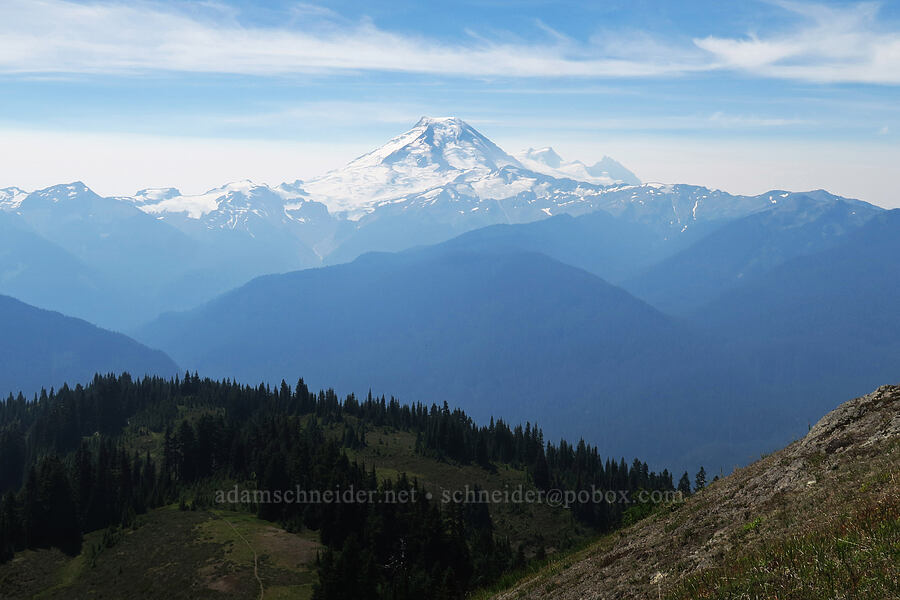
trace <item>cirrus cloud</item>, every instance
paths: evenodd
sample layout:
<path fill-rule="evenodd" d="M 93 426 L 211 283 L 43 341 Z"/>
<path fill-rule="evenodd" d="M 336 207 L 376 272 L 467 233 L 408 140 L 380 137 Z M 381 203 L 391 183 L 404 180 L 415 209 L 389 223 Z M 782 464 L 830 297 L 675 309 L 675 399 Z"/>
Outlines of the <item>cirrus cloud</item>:
<path fill-rule="evenodd" d="M 679 52 L 669 61 L 646 61 L 639 55 L 632 59 L 604 56 L 558 39 L 548 44 L 514 43 L 495 43 L 485 40 L 453 44 L 383 30 L 366 20 L 356 23 L 319 19 L 296 22 L 292 28 L 244 26 L 219 9 L 205 10 L 198 4 L 189 12 L 160 4 L 77 3 L 66 0 L 8 0 L 0 5 L 0 73 L 132 73 L 152 70 L 263 75 L 373 70 L 468 76 L 553 77 L 642 77 L 706 69 L 702 61 L 687 62 Z"/>
<path fill-rule="evenodd" d="M 803 18 L 806 23 L 796 30 L 766 37 L 755 34 L 739 39 L 710 36 L 693 41 L 698 47 L 710 53 L 718 63 L 719 68 L 739 70 L 762 76 L 818 82 L 900 84 L 900 32 L 880 26 L 878 19 L 880 5 L 876 3 L 862 3 L 847 7 L 836 7 L 779 0 L 776 5 Z"/>
<path fill-rule="evenodd" d="M 469 77 L 552 78 L 650 78 L 708 72 L 737 71 L 763 77 L 822 82 L 900 84 L 900 32 L 878 24 L 879 4 L 865 3 L 842 7 L 784 1 L 776 3 L 802 20 L 794 29 L 766 35 L 752 34 L 740 38 L 709 35 L 684 43 L 640 31 L 596 34 L 583 43 L 538 22 L 541 39 L 495 41 L 470 34 L 452 42 L 385 30 L 366 20 L 350 21 L 329 10 L 302 4 L 290 11 L 284 25 L 270 26 L 243 24 L 236 8 L 205 3 L 171 5 L 154 2 L 43 0 L 5 0 L 0 6 L 0 74 L 132 74 L 153 71 L 199 73 L 221 73 L 262 76 L 363 71 L 377 71 Z"/>

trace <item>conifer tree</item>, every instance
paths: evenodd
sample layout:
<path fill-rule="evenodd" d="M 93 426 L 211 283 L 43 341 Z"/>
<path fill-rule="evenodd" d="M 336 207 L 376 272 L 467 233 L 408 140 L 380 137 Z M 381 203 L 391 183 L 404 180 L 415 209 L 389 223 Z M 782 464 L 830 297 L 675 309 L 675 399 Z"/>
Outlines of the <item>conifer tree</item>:
<path fill-rule="evenodd" d="M 706 487 L 706 474 L 705 470 L 702 465 L 695 478 L 695 491 L 699 491 Z"/>

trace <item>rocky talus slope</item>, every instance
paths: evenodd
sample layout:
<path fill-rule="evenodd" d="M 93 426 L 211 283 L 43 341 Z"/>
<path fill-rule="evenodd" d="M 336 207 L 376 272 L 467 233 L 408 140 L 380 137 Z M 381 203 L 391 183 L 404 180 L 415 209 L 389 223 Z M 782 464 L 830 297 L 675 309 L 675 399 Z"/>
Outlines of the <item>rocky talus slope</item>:
<path fill-rule="evenodd" d="M 549 563 L 545 568 L 494 597 L 498 600 L 526 599 L 723 598 L 745 599 L 900 598 L 900 386 L 885 386 L 868 395 L 847 402 L 821 419 L 803 439 L 715 482 L 681 504 L 662 507 L 645 520 L 605 538 L 585 550 Z"/>

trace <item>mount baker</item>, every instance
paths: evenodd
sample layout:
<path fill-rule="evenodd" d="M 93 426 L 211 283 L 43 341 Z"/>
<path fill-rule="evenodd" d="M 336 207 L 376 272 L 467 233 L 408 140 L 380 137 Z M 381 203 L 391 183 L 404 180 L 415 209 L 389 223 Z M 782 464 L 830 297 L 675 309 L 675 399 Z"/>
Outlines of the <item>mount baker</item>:
<path fill-rule="evenodd" d="M 119 329 L 129 329 L 165 311 L 187 309 L 260 275 L 347 262 L 370 251 L 396 251 L 443 242 L 466 232 L 494 225 L 531 223 L 562 215 L 578 216 L 602 211 L 649 234 L 671 254 L 723 224 L 788 201 L 794 194 L 778 191 L 756 196 L 736 196 L 698 186 L 641 183 L 633 173 L 608 156 L 593 165 L 563 160 L 552 148 L 530 149 L 513 157 L 460 118 L 423 118 L 411 129 L 339 169 L 313 179 L 270 186 L 246 181 L 234 182 L 198 195 L 184 195 L 174 188 L 144 189 L 129 197 L 101 197 L 79 181 L 30 192 L 15 188 L 0 189 L 0 257 L 0 291 L 34 304 Z M 597 273 L 616 282 L 633 273 L 619 269 Z M 64 282 L 68 293 L 61 296 L 48 281 Z"/>

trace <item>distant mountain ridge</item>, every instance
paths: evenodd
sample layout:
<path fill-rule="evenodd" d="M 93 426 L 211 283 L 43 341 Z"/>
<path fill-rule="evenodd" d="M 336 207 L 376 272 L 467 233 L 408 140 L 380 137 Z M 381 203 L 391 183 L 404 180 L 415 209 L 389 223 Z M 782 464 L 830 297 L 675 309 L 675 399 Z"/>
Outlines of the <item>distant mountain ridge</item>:
<path fill-rule="evenodd" d="M 464 233 L 495 225 L 527 225 L 563 215 L 589 219 L 600 211 L 616 219 L 601 226 L 602 214 L 590 226 L 578 225 L 571 240 L 557 239 L 563 245 L 548 254 L 619 283 L 639 276 L 642 270 L 683 250 L 723 226 L 790 200 L 798 194 L 777 191 L 755 196 L 738 196 L 698 186 L 641 183 L 630 171 L 608 157 L 593 165 L 563 159 L 551 147 L 512 155 L 460 118 L 422 118 L 414 127 L 380 147 L 321 177 L 269 186 L 241 180 L 195 195 L 185 195 L 173 188 L 144 189 L 129 197 L 102 198 L 80 181 L 30 192 L 15 188 L 0 189 L 0 212 L 16 223 L 19 243 L 0 238 L 0 257 L 16 261 L 0 265 L 0 292 L 114 329 L 129 330 L 166 311 L 188 309 L 261 275 L 349 262 L 370 251 L 394 252 L 443 242 Z M 49 293 L 27 277 L 51 245 L 68 256 L 58 264 L 81 265 L 67 269 L 42 266 L 46 280 L 71 280 L 70 271 L 82 274 L 66 294 Z M 824 192 L 807 192 L 814 201 L 830 202 L 836 198 Z M 621 232 L 632 232 L 642 244 L 628 244 Z M 537 243 L 534 251 L 544 252 L 549 246 Z M 593 234 L 610 239 L 589 240 Z M 615 251 L 628 252 L 616 260 Z"/>
<path fill-rule="evenodd" d="M 365 392 L 369 386 L 397 391 L 414 400 L 448 399 L 467 407 L 497 408 L 519 419 L 538 419 L 551 431 L 589 436 L 612 450 L 647 449 L 662 439 L 689 464 L 707 457 L 738 463 L 798 432 L 837 397 L 891 376 L 896 349 L 870 332 L 894 331 L 896 312 L 878 291 L 896 279 L 892 236 L 900 238 L 891 212 L 819 190 L 800 193 L 777 190 L 754 196 L 737 196 L 699 186 L 655 183 L 629 184 L 609 159 L 592 166 L 566 161 L 548 147 L 515 158 L 459 118 L 426 119 L 381 147 L 318 179 L 267 186 L 241 180 L 192 197 L 172 188 L 144 189 L 133 197 L 103 198 L 79 182 L 27 193 L 12 187 L 0 191 L 0 293 L 121 331 L 139 332 L 141 339 L 167 350 L 186 367 L 251 383 L 300 376 Z M 855 312 L 848 281 L 868 295 Z M 807 290 L 820 290 L 830 304 L 821 308 Z M 748 432 L 761 418 L 780 425 Z M 814 339 L 833 349 L 806 351 Z M 596 422 L 596 406 L 603 406 L 607 422 Z M 828 306 L 842 306 L 843 315 L 830 315 Z M 684 431 L 670 432 L 671 423 L 684 424 Z"/>
<path fill-rule="evenodd" d="M 178 373 L 179 369 L 173 361 L 161 351 L 151 349 L 123 335 L 98 328 L 84 321 L 53 312 L 38 309 L 6 296 L 0 296 L 0 328 L 4 340 L 0 347 L 0 397 L 23 392 L 27 398 L 40 391 L 65 384 L 72 386 L 89 382 L 96 373 L 127 372 L 136 377 L 141 377 L 146 374 L 170 377 Z"/>
<path fill-rule="evenodd" d="M 818 253 L 800 255 L 725 293 L 689 313 L 690 320 L 720 336 L 727 332 L 731 346 L 740 343 L 755 356 L 753 368 L 761 380 L 779 378 L 788 386 L 806 389 L 811 397 L 848 393 L 860 387 L 900 377 L 900 316 L 896 301 L 900 292 L 900 208 L 877 214 L 860 227 Z"/>
<path fill-rule="evenodd" d="M 28 195 L 27 192 L 16 187 L 5 188 L 0 189 L 0 210 L 16 210 L 20 205 L 22 200 Z"/>
<path fill-rule="evenodd" d="M 654 227 L 599 211 L 575 217 L 562 215 L 533 223 L 484 227 L 443 243 L 393 254 L 369 253 L 348 264 L 259 278 L 192 311 L 164 316 L 137 333 L 140 340 L 165 349 L 188 368 L 251 381 L 261 376 L 275 383 L 299 369 L 315 382 L 319 376 L 358 394 L 370 389 L 393 389 L 407 397 L 428 401 L 450 400 L 484 419 L 479 410 L 500 410 L 521 420 L 536 419 L 551 433 L 566 431 L 629 452 L 636 443 L 651 460 L 668 453 L 682 464 L 717 461 L 730 467 L 786 440 L 848 392 L 897 375 L 899 321 L 889 305 L 896 295 L 900 226 L 896 213 L 831 196 L 812 197 L 786 193 L 763 200 L 768 208 L 723 226 L 673 255 Z M 659 299 L 688 295 L 701 307 L 672 318 L 597 276 L 633 287 L 629 274 L 644 271 L 660 282 Z M 762 430 L 755 426 L 761 419 L 771 424 Z"/>
<path fill-rule="evenodd" d="M 598 209 L 598 198 L 608 187 L 640 182 L 621 165 L 611 170 L 627 174 L 624 179 L 591 175 L 586 168 L 576 171 L 531 170 L 463 120 L 454 117 L 438 118 L 423 117 L 408 131 L 388 141 L 384 145 L 351 161 L 344 167 L 306 181 L 296 181 L 272 187 L 239 181 L 197 196 L 184 196 L 169 189 L 144 191 L 136 195 L 136 203 L 144 211 L 183 226 L 193 225 L 209 229 L 242 229 L 256 233 L 276 228 L 286 228 L 326 263 L 344 262 L 370 250 L 393 251 L 424 243 L 437 243 L 471 229 L 497 223 L 524 223 L 563 213 L 580 214 Z"/>
<path fill-rule="evenodd" d="M 168 349 L 183 366 L 242 381 L 276 381 L 301 375 L 314 387 L 332 381 L 342 392 L 392 389 L 402 398 L 427 402 L 451 401 L 467 408 L 477 418 L 486 420 L 496 411 L 517 419 L 538 421 L 555 436 L 565 429 L 587 436 L 595 426 L 605 447 L 628 453 L 633 447 L 599 417 L 625 423 L 630 412 L 621 399 L 639 397 L 649 368 L 657 380 L 676 376 L 667 364 L 670 356 L 682 356 L 696 343 L 693 336 L 673 320 L 594 275 L 539 254 L 498 247 L 470 249 L 447 244 L 394 254 L 370 253 L 348 264 L 259 278 L 192 311 L 164 315 L 135 334 L 147 344 Z M 658 399 L 651 401 L 661 415 L 670 412 Z M 562 425 L 574 421 L 582 424 L 576 431 Z"/>
<path fill-rule="evenodd" d="M 883 210 L 868 204 L 824 194 L 792 194 L 781 192 L 771 195 L 779 201 L 760 211 L 727 223 L 683 250 L 665 259 L 622 283 L 623 287 L 667 313 L 686 314 L 725 293 L 797 257 L 814 254 L 838 244 Z"/>
<path fill-rule="evenodd" d="M 592 166 L 587 165 L 580 161 L 566 161 L 551 147 L 537 149 L 530 148 L 523 152 L 515 155 L 519 162 L 528 169 L 558 178 L 569 178 L 579 181 L 583 181 L 600 185 L 614 185 L 618 184 L 637 185 L 641 183 L 637 176 L 612 158 L 605 156 Z"/>

